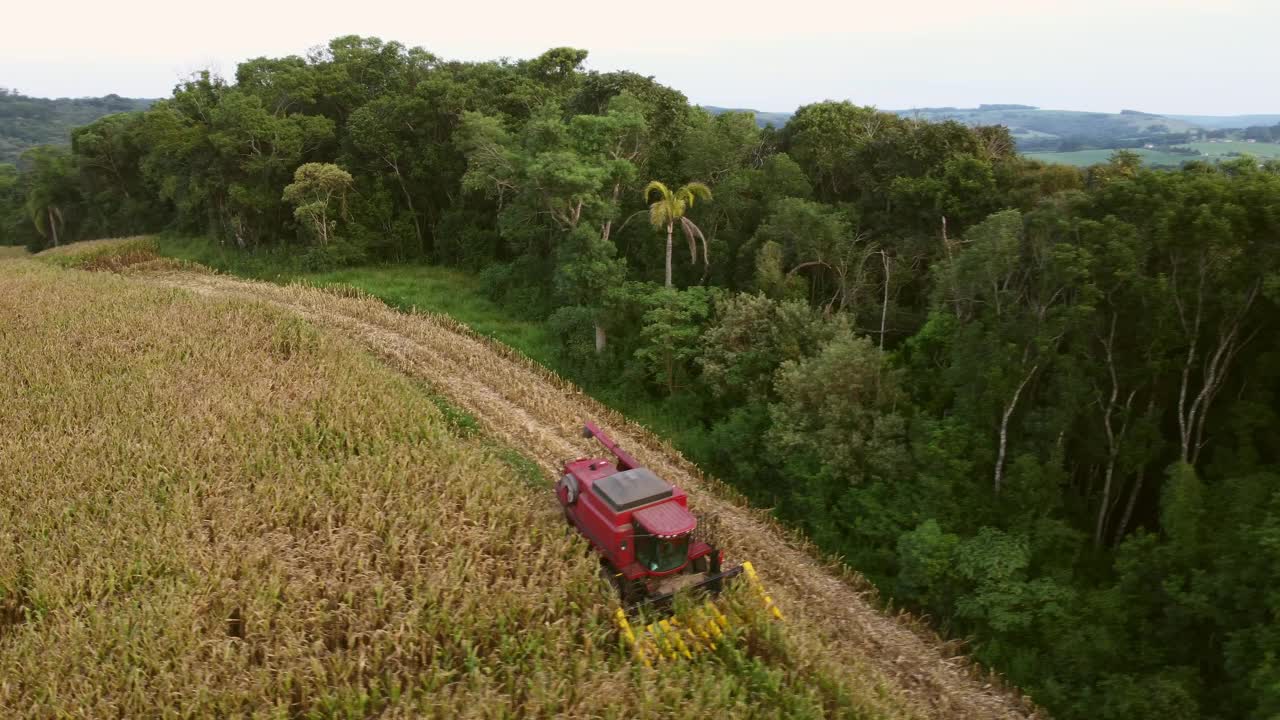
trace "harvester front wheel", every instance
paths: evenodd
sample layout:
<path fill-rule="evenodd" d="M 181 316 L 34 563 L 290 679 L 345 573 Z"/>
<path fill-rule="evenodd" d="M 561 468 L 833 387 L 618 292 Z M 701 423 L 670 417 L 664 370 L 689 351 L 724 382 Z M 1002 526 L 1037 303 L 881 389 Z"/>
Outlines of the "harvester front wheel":
<path fill-rule="evenodd" d="M 602 557 L 601 562 L 601 572 L 617 592 L 624 607 L 629 607 L 644 600 L 647 596 L 647 588 L 641 579 L 629 580 L 612 569 Z"/>
<path fill-rule="evenodd" d="M 622 594 L 624 603 L 630 605 L 642 602 L 648 597 L 647 589 L 643 581 L 637 580 L 623 581 Z"/>

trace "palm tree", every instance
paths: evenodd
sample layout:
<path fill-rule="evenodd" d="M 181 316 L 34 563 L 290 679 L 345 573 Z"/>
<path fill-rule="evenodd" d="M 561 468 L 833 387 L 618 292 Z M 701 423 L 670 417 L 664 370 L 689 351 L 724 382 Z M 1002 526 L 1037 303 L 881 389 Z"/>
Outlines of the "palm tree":
<path fill-rule="evenodd" d="M 29 166 L 27 194 L 25 202 L 25 209 L 37 232 L 43 238 L 48 238 L 55 247 L 60 244 L 60 232 L 65 226 L 63 210 L 73 199 L 76 193 L 74 166 L 69 152 L 64 148 L 52 146 L 38 146 L 25 152 L 21 158 Z"/>
<path fill-rule="evenodd" d="M 696 262 L 697 254 L 697 240 L 701 241 L 704 265 L 709 265 L 706 239 L 702 232 L 685 214 L 698 198 L 708 202 L 713 198 L 708 186 L 699 182 L 688 183 L 673 192 L 662 183 L 654 179 L 645 188 L 644 196 L 647 203 L 653 193 L 657 193 L 657 199 L 650 203 L 650 222 L 657 229 L 666 229 L 666 249 L 665 282 L 666 287 L 672 287 L 672 259 L 674 226 L 678 221 L 689 243 L 691 262 Z"/>
<path fill-rule="evenodd" d="M 59 243 L 58 229 L 64 222 L 61 210 L 48 199 L 39 193 L 34 192 L 27 198 L 26 209 L 39 235 L 43 238 L 51 238 L 53 246 L 57 247 Z"/>

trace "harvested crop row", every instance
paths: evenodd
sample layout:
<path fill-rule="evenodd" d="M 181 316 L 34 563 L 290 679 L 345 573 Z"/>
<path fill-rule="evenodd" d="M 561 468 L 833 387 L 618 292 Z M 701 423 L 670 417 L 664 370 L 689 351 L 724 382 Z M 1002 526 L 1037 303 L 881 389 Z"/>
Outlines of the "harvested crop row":
<path fill-rule="evenodd" d="M 654 436 L 603 407 L 560 378 L 443 317 L 399 314 L 378 301 L 296 286 L 284 287 L 187 272 L 156 275 L 155 281 L 212 296 L 252 298 L 294 311 L 318 324 L 342 330 L 409 375 L 424 379 L 480 420 L 490 433 L 532 455 L 550 474 L 562 459 L 588 454 L 588 446 L 576 435 L 580 423 L 587 418 L 601 419 L 620 442 L 658 473 L 691 491 L 695 511 L 716 516 L 723 545 L 734 558 L 755 560 L 791 619 L 788 633 L 815 658 L 826 658 L 849 683 L 860 683 L 873 691 L 901 697 L 918 713 L 934 717 L 1036 717 L 1038 711 L 1015 692 L 1009 692 L 933 642 L 875 609 L 862 594 L 867 590 L 816 558 L 810 548 L 794 540 L 761 513 L 748 509 L 720 484 L 702 477 L 695 467 Z M 554 507 L 548 492 L 546 506 Z"/>
<path fill-rule="evenodd" d="M 268 303 L 208 297 L 111 275 L 62 270 L 29 260 L 2 260 L 0 269 L 0 479 L 0 703 L 7 717 L 536 717 L 797 716 L 907 717 L 891 699 L 850 683 L 765 621 L 748 625 L 750 656 L 727 651 L 711 661 L 652 671 L 638 669 L 620 649 L 608 620 L 611 600 L 592 560 L 544 498 L 480 443 L 456 436 L 421 384 L 385 367 L 351 340 Z"/>

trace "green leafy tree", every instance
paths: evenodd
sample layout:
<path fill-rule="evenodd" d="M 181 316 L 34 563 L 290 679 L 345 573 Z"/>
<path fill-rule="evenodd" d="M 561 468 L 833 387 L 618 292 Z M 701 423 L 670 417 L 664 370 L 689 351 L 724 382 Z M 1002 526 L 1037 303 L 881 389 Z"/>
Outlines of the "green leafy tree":
<path fill-rule="evenodd" d="M 257 96 L 233 90 L 225 93 L 210 115 L 208 140 L 217 156 L 225 185 L 226 199 L 221 213 L 230 232 L 243 244 L 254 244 L 277 235 L 283 227 L 285 212 L 280 191 L 300 162 L 333 138 L 334 124 L 325 117 L 297 114 L 281 116 L 270 113 Z"/>
<path fill-rule="evenodd" d="M 83 195 L 85 219 L 80 233 L 89 237 L 131 235 L 158 230 L 168 221 L 173 209 L 158 197 L 158 189 L 144 171 L 143 164 L 150 150 L 143 112 L 109 115 L 72 132 L 71 143 Z"/>
<path fill-rule="evenodd" d="M 801 301 L 777 301 L 762 295 L 739 294 L 722 298 L 717 302 L 715 320 L 702 337 L 703 346 L 699 361 L 702 371 L 702 379 L 714 397 L 733 405 L 754 401 L 772 402 L 777 399 L 773 380 L 775 372 L 786 362 L 799 362 L 816 354 L 837 335 L 849 331 L 846 322 L 820 314 Z"/>
<path fill-rule="evenodd" d="M 906 419 L 893 409 L 902 402 L 896 375 L 886 365 L 885 355 L 869 340 L 844 330 L 811 357 L 783 362 L 774 379 L 777 402 L 770 405 L 772 428 L 767 436 L 771 449 L 788 457 L 787 474 L 796 485 L 790 512 L 814 537 L 848 554 L 861 542 L 867 540 L 868 517 L 883 487 L 907 475 L 911 465 L 905 440 Z"/>
<path fill-rule="evenodd" d="M 788 152 L 809 176 L 822 199 L 830 201 L 849 196 L 857 180 L 855 149 L 875 140 L 900 123 L 894 116 L 877 112 L 874 108 L 856 106 L 848 102 L 832 102 L 828 101 L 800 107 L 784 129 L 784 143 Z"/>
<path fill-rule="evenodd" d="M 941 615 L 948 615 L 953 611 L 955 596 L 954 567 L 956 548 L 962 540 L 958 535 L 944 532 L 936 519 L 930 518 L 899 537 L 896 550 L 900 568 L 896 581 L 896 590 L 900 596 L 908 599 Z"/>
<path fill-rule="evenodd" d="M 684 290 L 666 288 L 654 298 L 653 306 L 644 314 L 641 333 L 642 345 L 635 355 L 643 364 L 649 376 L 663 387 L 668 395 L 673 395 L 693 372 L 695 359 L 698 353 L 699 339 L 712 313 L 714 293 L 706 288 L 691 288 Z"/>
<path fill-rule="evenodd" d="M 22 178 L 16 166 L 0 162 L 0 245 L 15 245 L 21 242 L 18 233 L 18 228 L 26 218 L 25 203 L 21 182 Z"/>
<path fill-rule="evenodd" d="M 414 201 L 415 196 L 423 197 L 421 175 L 430 163 L 421 150 L 432 146 L 416 132 L 416 119 L 426 114 L 425 101 L 414 97 L 384 95 L 359 108 L 351 115 L 346 128 L 353 155 L 370 160 L 364 166 L 366 176 L 381 177 L 385 175 L 403 203 L 405 212 L 412 223 L 417 249 L 425 254 L 427 240 L 423 228 L 423 212 Z"/>
<path fill-rule="evenodd" d="M 802 298 L 778 301 L 761 294 L 739 294 L 717 298 L 715 316 L 702 336 L 700 353 L 697 360 L 704 411 L 712 419 L 704 460 L 711 468 L 737 479 L 738 488 L 761 502 L 775 507 L 790 498 L 790 492 L 801 484 L 798 480 L 786 480 L 781 473 L 786 458 L 765 439 L 772 425 L 769 406 L 778 400 L 774 378 L 780 366 L 786 361 L 802 361 L 819 352 L 832 338 L 848 329 L 846 318 L 826 316 L 810 307 Z"/>
<path fill-rule="evenodd" d="M 466 113 L 457 141 L 469 163 L 461 184 L 467 189 L 481 192 L 498 203 L 500 229 L 512 245 L 523 244 L 522 252 L 555 263 L 554 284 L 563 302 L 596 309 L 595 344 L 598 353 L 607 345 L 607 318 L 601 309 L 609 288 L 624 279 L 625 265 L 617 256 L 613 238 L 625 189 L 636 183 L 637 165 L 645 160 L 648 142 L 647 126 L 636 100 L 625 94 L 612 99 L 604 115 L 578 115 L 567 120 L 546 112 L 532 119 L 518 136 L 509 132 L 498 118 L 477 113 Z"/>
<path fill-rule="evenodd" d="M 295 172 L 293 182 L 284 188 L 282 198 L 295 206 L 294 215 L 321 247 L 328 246 L 335 239 L 338 219 L 346 215 L 346 199 L 353 182 L 351 174 L 334 164 L 308 163 L 299 166 Z"/>
<path fill-rule="evenodd" d="M 605 112 L 615 97 L 625 94 L 635 98 L 641 106 L 645 123 L 651 132 L 651 146 L 646 167 L 649 177 L 677 175 L 684 156 L 683 146 L 698 111 L 681 92 L 657 83 L 652 77 L 626 71 L 604 73 L 590 72 L 583 75 L 574 93 L 565 103 L 570 113 L 597 115 Z"/>
<path fill-rule="evenodd" d="M 757 231 L 754 240 L 764 246 L 774 242 L 781 247 L 790 264 L 789 276 L 805 271 L 811 278 L 809 285 L 815 303 L 831 311 L 843 310 L 859 300 L 859 295 L 868 285 L 867 262 L 878 250 L 864 235 L 856 231 L 846 215 L 837 210 L 813 201 L 796 198 L 782 198 L 775 205 L 773 211 Z"/>
<path fill-rule="evenodd" d="M 973 409 L 985 407 L 996 415 L 996 452 L 993 464 L 993 491 L 998 494 L 1004 481 L 1011 422 L 1032 382 L 1050 368 L 1068 331 L 1091 312 L 1092 288 L 1082 282 L 1087 274 L 1089 256 L 1078 248 L 1053 242 L 1051 236 L 1026 230 L 1022 214 L 1015 210 L 995 214 L 966 233 L 967 247 L 940 271 L 939 284 L 947 305 L 958 321 L 953 327 L 958 334 L 952 350 L 961 354 L 953 360 L 952 368 L 960 373 L 954 379 L 969 389 Z"/>

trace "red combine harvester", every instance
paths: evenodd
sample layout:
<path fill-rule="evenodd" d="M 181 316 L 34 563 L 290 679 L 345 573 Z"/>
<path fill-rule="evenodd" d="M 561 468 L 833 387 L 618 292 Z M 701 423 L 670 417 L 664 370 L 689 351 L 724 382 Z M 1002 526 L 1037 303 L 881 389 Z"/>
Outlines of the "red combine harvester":
<path fill-rule="evenodd" d="M 723 581 L 743 573 L 742 565 L 722 571 L 723 552 L 692 536 L 698 520 L 688 509 L 687 494 L 643 467 L 594 424 L 586 423 L 583 437 L 595 437 L 614 457 L 616 462 L 598 458 L 580 458 L 566 463 L 555 489 L 567 520 L 592 544 L 628 609 L 667 602 L 677 592 L 698 588 L 719 593 Z"/>

